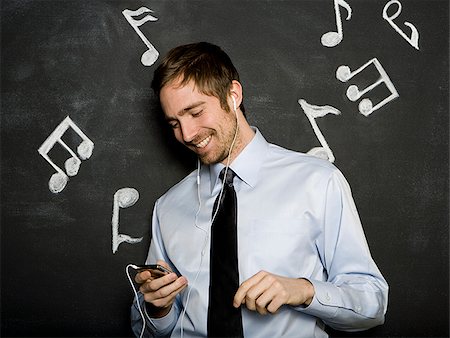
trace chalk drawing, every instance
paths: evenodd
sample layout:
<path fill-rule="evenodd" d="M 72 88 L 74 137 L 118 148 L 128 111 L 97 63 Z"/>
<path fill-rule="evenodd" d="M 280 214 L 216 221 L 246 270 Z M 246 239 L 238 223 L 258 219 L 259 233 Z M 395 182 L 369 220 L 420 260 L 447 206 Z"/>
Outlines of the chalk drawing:
<path fill-rule="evenodd" d="M 414 25 L 406 21 L 405 20 L 404 25 L 408 26 L 411 30 L 411 37 L 409 37 L 399 28 L 397 24 L 394 23 L 394 20 L 400 15 L 402 8 L 400 1 L 396 0 L 391 0 L 384 7 L 382 16 L 405 40 L 415 48 L 419 50 L 418 42 L 419 36 L 418 31 Z M 394 4 L 398 6 L 397 11 L 392 15 L 388 15 L 388 10 L 390 6 Z"/>
<path fill-rule="evenodd" d="M 148 21 L 157 21 L 158 19 L 150 14 L 146 14 L 142 19 L 135 20 L 132 16 L 140 16 L 144 13 L 153 13 L 153 11 L 145 7 L 142 7 L 137 10 L 133 11 L 128 9 L 123 10 L 122 13 L 141 39 L 145 44 L 148 48 L 141 57 L 141 61 L 144 66 L 149 66 L 153 65 L 158 58 L 159 54 L 158 52 L 141 31 L 138 27 L 142 25 Z"/>
<path fill-rule="evenodd" d="M 352 13 L 352 9 L 346 1 L 342 0 L 334 0 L 334 4 L 335 14 L 336 20 L 337 32 L 333 31 L 328 32 L 322 35 L 321 40 L 322 45 L 328 47 L 334 47 L 342 41 L 343 37 L 342 20 L 341 21 L 340 6 L 342 6 L 347 11 L 347 15 L 346 20 L 350 20 Z"/>
<path fill-rule="evenodd" d="M 339 66 L 336 72 L 336 78 L 342 82 L 346 82 L 370 65 L 373 64 L 376 68 L 380 75 L 380 78 L 374 83 L 362 90 L 361 90 L 355 85 L 350 85 L 347 90 L 346 94 L 350 101 L 356 101 L 372 89 L 384 82 L 391 93 L 389 96 L 374 106 L 371 100 L 365 97 L 359 104 L 359 110 L 362 115 L 367 116 L 399 96 L 399 95 L 392 82 L 380 63 L 375 57 L 365 64 L 353 72 L 351 72 L 349 67 L 345 65 Z"/>
<path fill-rule="evenodd" d="M 120 244 L 126 242 L 132 244 L 138 243 L 142 241 L 143 237 L 137 238 L 133 238 L 127 235 L 123 234 L 119 234 L 119 214 L 120 208 L 127 208 L 132 206 L 136 203 L 139 198 L 139 194 L 137 190 L 133 188 L 121 188 L 114 193 L 113 203 L 112 226 L 112 249 L 113 253 L 116 253 Z"/>
<path fill-rule="evenodd" d="M 332 151 L 328 145 L 326 141 L 315 120 L 315 119 L 319 117 L 323 117 L 328 114 L 340 115 L 340 111 L 332 106 L 320 106 L 312 105 L 308 103 L 303 99 L 299 99 L 298 102 L 309 120 L 314 131 L 322 147 L 316 147 L 311 149 L 308 153 L 315 156 L 329 161 L 333 163 L 335 159 Z"/>
<path fill-rule="evenodd" d="M 55 129 L 38 149 L 38 151 L 56 171 L 51 177 L 49 181 L 49 188 L 52 193 L 59 193 L 64 189 L 69 179 L 69 176 L 73 176 L 77 175 L 81 162 L 80 157 L 83 161 L 91 157 L 94 146 L 94 143 L 79 129 L 68 115 Z M 57 142 L 61 145 L 70 153 L 71 157 L 65 161 L 65 172 L 52 161 L 48 155 L 49 152 Z M 78 145 L 77 150 L 79 157 L 63 142 L 61 138 L 63 135 L 70 127 L 80 136 L 83 141 Z"/>

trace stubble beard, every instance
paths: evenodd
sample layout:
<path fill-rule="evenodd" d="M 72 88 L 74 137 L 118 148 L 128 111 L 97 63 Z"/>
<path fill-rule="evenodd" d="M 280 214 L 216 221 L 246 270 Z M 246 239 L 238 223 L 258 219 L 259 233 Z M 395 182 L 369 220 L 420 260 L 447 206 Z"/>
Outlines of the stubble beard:
<path fill-rule="evenodd" d="M 232 145 L 235 135 L 237 126 L 237 122 L 233 119 L 234 123 L 232 128 L 227 131 L 223 131 L 222 134 L 224 137 L 222 141 L 218 137 L 218 133 L 216 131 L 213 135 L 213 139 L 215 136 L 217 140 L 221 141 L 221 142 L 218 146 L 218 152 L 204 154 L 203 156 L 199 155 L 198 156 L 201 162 L 206 165 L 214 164 L 223 162 L 227 159 L 229 155 L 233 158 L 233 155 L 238 147 L 239 143 L 239 135 L 237 135 L 235 143 L 230 154 L 230 149 Z"/>

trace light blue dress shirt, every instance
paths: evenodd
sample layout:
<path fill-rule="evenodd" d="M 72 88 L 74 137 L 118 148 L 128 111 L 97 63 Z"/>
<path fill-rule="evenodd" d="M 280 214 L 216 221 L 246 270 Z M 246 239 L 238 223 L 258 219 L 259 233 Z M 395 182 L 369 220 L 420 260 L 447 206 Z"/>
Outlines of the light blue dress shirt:
<path fill-rule="evenodd" d="M 387 306 L 388 286 L 372 258 L 348 184 L 339 170 L 327 161 L 285 149 L 267 142 L 256 128 L 256 135 L 230 166 L 238 176 L 235 182 L 238 204 L 238 253 L 240 281 L 245 281 L 261 270 L 287 277 L 308 279 L 314 285 L 315 295 L 310 306 L 282 306 L 276 314 L 261 315 L 242 307 L 244 336 L 252 338 L 261 337 L 327 337 L 324 324 L 339 330 L 353 331 L 367 329 L 383 323 Z M 214 201 L 221 188 L 221 181 L 218 177 L 223 165 L 201 166 L 198 186 L 197 171 L 193 172 L 172 188 L 156 202 L 153 214 L 152 239 L 146 264 L 154 263 L 159 259 L 166 261 L 174 270 L 188 279 L 190 285 L 177 298 L 169 314 L 162 318 L 152 319 L 146 316 L 146 332 L 148 336 L 170 335 L 178 337 L 183 333 L 184 337 L 198 337 L 207 335 L 207 323 L 211 213 Z M 134 301 L 132 308 L 132 327 L 137 336 L 141 331 L 143 322 Z M 144 307 L 142 294 L 138 301 Z"/>

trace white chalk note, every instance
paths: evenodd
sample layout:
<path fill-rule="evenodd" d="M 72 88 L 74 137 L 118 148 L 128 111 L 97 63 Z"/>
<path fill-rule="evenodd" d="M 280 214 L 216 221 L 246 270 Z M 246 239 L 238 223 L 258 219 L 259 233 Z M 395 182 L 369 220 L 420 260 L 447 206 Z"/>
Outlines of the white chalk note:
<path fill-rule="evenodd" d="M 94 146 L 94 143 L 79 129 L 68 115 L 55 129 L 38 149 L 38 151 L 56 171 L 51 177 L 49 181 L 49 188 L 52 193 L 59 193 L 64 189 L 69 179 L 69 176 L 75 176 L 78 172 L 81 162 L 80 157 L 83 161 L 91 157 Z M 49 152 L 56 143 L 60 144 L 63 148 L 67 150 L 71 156 L 65 162 L 65 172 L 53 162 L 48 155 Z M 77 148 L 78 157 L 72 149 L 65 144 L 61 138 L 70 127 L 81 137 L 82 141 Z"/>
<path fill-rule="evenodd" d="M 138 243 L 142 241 L 143 237 L 137 238 L 133 238 L 127 235 L 119 233 L 119 216 L 120 208 L 127 208 L 132 206 L 136 203 L 139 198 L 139 194 L 137 190 L 133 188 L 121 188 L 114 193 L 113 203 L 112 226 L 112 252 L 116 253 L 120 244 L 126 242 L 132 244 Z"/>
<path fill-rule="evenodd" d="M 309 120 L 314 131 L 322 147 L 316 147 L 311 149 L 308 153 L 315 156 L 329 161 L 333 163 L 335 159 L 334 155 L 318 126 L 315 119 L 319 117 L 323 117 L 328 114 L 340 115 L 340 111 L 332 106 L 320 106 L 312 105 L 308 103 L 303 99 L 299 99 L 298 102 Z"/>
<path fill-rule="evenodd" d="M 322 35 L 321 40 L 322 45 L 328 47 L 334 47 L 342 41 L 343 37 L 342 18 L 341 20 L 340 6 L 344 8 L 347 12 L 346 21 L 350 20 L 352 14 L 352 10 L 350 6 L 346 1 L 342 0 L 334 0 L 334 5 L 335 15 L 336 21 L 337 31 L 331 31 L 326 33 Z"/>
<path fill-rule="evenodd" d="M 132 17 L 140 16 L 145 13 L 153 13 L 153 11 L 145 7 L 142 7 L 137 10 L 133 11 L 128 9 L 123 10 L 122 13 L 141 39 L 145 44 L 148 48 L 141 57 L 141 61 L 143 65 L 148 66 L 153 65 L 158 58 L 159 54 L 158 52 L 141 31 L 139 28 L 140 26 L 149 21 L 157 21 L 158 19 L 150 14 L 146 14 L 143 18 L 139 19 L 135 19 Z"/>
<path fill-rule="evenodd" d="M 390 0 L 384 7 L 382 15 L 385 20 L 412 46 L 418 50 L 419 50 L 418 42 L 419 36 L 418 31 L 414 25 L 406 21 L 403 24 L 411 29 L 411 36 L 407 36 L 399 27 L 394 21 L 400 14 L 402 10 L 402 6 L 399 0 Z M 398 7 L 396 12 L 392 15 L 388 15 L 388 9 L 393 5 L 397 5 Z"/>
<path fill-rule="evenodd" d="M 346 95 L 352 102 L 359 100 L 364 95 L 379 85 L 385 83 L 391 94 L 380 102 L 374 106 L 372 101 L 368 98 L 364 98 L 359 104 L 359 110 L 362 115 L 367 116 L 399 96 L 397 91 L 392 82 L 380 63 L 375 57 L 356 70 L 352 72 L 349 67 L 345 65 L 339 66 L 336 72 L 336 78 L 345 83 L 373 63 L 380 75 L 379 79 L 375 82 L 362 90 L 361 90 L 355 85 L 350 85 L 347 90 Z"/>

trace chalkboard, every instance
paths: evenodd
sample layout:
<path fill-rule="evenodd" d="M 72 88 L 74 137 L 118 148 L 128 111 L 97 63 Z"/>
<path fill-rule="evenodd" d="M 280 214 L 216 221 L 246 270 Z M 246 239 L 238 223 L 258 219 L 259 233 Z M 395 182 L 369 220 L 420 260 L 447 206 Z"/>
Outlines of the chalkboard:
<path fill-rule="evenodd" d="M 178 45 L 203 40 L 218 44 L 230 55 L 241 75 L 248 118 L 270 142 L 302 152 L 311 152 L 335 161 L 350 183 L 374 259 L 390 285 L 390 300 L 385 324 L 366 332 L 349 334 L 329 330 L 330 336 L 381 337 L 443 337 L 449 334 L 448 222 L 449 104 L 448 70 L 449 8 L 448 0 L 370 0 L 214 1 L 210 0 L 108 1 L 9 0 L 1 3 L 1 336 L 93 336 L 130 337 L 129 309 L 133 295 L 125 274 L 126 264 L 144 262 L 149 244 L 152 206 L 158 197 L 196 167 L 196 158 L 176 143 L 162 120 L 155 96 L 149 88 L 154 69 L 168 50 Z M 314 106 L 328 113 L 314 116 Z"/>

